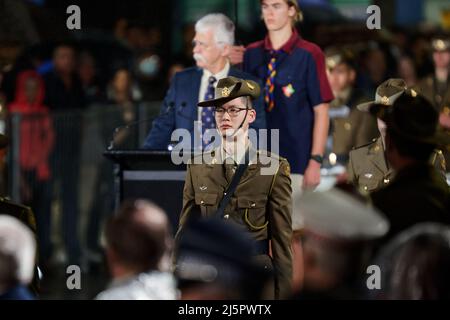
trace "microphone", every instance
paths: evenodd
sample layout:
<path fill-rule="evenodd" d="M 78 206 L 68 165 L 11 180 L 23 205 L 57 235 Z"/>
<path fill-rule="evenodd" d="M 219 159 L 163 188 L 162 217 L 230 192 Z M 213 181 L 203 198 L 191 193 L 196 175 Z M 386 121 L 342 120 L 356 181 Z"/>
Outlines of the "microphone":
<path fill-rule="evenodd" d="M 119 126 L 114 129 L 113 131 L 112 138 L 108 147 L 107 148 L 109 151 L 114 149 L 115 145 L 115 141 L 117 134 L 123 130 L 127 130 L 130 128 L 142 123 L 143 123 L 155 120 L 153 119 L 155 118 L 147 118 L 149 119 L 137 120 L 139 121 L 134 121 L 128 124 Z"/>
<path fill-rule="evenodd" d="M 108 150 L 112 150 L 115 146 L 115 141 L 117 134 L 123 130 L 126 130 L 137 125 L 141 123 L 152 121 L 155 119 L 153 118 L 149 118 L 151 119 L 145 119 L 132 122 L 128 124 L 119 126 L 115 128 L 113 132 L 112 139 L 107 149 Z M 158 117 L 162 117 L 165 116 L 171 112 L 176 109 L 176 105 L 175 101 L 170 101 L 170 102 L 166 104 L 166 108 L 160 113 Z M 189 117 L 181 112 L 181 110 L 177 110 L 176 114 L 186 119 L 191 120 L 195 120 L 191 118 L 193 117 Z M 187 103 L 183 100 L 179 109 L 184 108 L 186 107 Z"/>
<path fill-rule="evenodd" d="M 167 114 L 172 111 L 172 108 L 173 110 L 175 106 L 175 102 L 174 101 L 170 101 L 167 105 L 166 109 L 163 113 L 162 111 L 159 116 L 163 116 Z"/>
<path fill-rule="evenodd" d="M 186 108 L 187 104 L 185 101 L 182 101 L 179 108 L 178 109 L 176 113 L 179 116 L 183 118 L 191 121 L 195 121 L 195 118 L 192 118 L 192 116 L 186 114 L 182 111 Z"/>

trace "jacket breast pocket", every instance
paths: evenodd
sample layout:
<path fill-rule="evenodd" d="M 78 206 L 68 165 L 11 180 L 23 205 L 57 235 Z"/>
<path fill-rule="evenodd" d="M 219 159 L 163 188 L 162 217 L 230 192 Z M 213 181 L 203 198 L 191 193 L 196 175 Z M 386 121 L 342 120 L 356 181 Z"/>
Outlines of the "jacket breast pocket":
<path fill-rule="evenodd" d="M 359 180 L 359 186 L 362 191 L 365 192 L 369 193 L 374 191 L 378 189 L 379 187 L 379 182 L 376 176 L 372 176 L 371 178 L 363 177 L 365 176 L 360 176 Z"/>
<path fill-rule="evenodd" d="M 264 229 L 268 226 L 268 221 L 266 215 L 266 209 L 267 197 L 239 197 L 237 200 L 237 204 L 239 211 L 242 215 L 242 219 L 249 229 L 255 231 Z"/>
<path fill-rule="evenodd" d="M 195 196 L 195 202 L 200 208 L 202 216 L 209 216 L 216 212 L 217 208 L 217 204 L 218 194 L 214 193 L 196 193 Z"/>

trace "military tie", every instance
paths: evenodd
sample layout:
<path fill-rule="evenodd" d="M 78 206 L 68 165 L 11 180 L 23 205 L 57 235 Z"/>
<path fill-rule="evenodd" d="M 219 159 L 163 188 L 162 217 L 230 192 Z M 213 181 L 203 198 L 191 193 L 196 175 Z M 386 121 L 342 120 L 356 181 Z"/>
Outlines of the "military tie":
<path fill-rule="evenodd" d="M 275 77 L 277 72 L 276 70 L 277 60 L 277 56 L 279 52 L 279 50 L 273 50 L 270 52 L 271 58 L 268 64 L 267 76 L 264 91 L 264 98 L 266 106 L 266 110 L 269 112 L 274 108 L 275 104 L 274 99 L 274 95 Z"/>
<path fill-rule="evenodd" d="M 210 106 L 212 107 L 206 107 L 202 108 L 201 120 L 202 124 L 202 143 L 204 149 L 211 141 L 210 140 L 210 139 L 205 140 L 204 135 L 206 130 L 215 128 L 214 113 L 214 107 Z M 215 90 L 214 84 L 217 80 L 214 76 L 210 76 L 208 80 L 208 85 L 207 90 L 205 94 L 204 100 L 212 100 L 214 97 L 214 88 Z"/>
<path fill-rule="evenodd" d="M 223 165 L 224 165 L 224 170 L 226 179 L 228 182 L 230 184 L 236 171 L 237 165 L 232 158 L 227 158 Z"/>

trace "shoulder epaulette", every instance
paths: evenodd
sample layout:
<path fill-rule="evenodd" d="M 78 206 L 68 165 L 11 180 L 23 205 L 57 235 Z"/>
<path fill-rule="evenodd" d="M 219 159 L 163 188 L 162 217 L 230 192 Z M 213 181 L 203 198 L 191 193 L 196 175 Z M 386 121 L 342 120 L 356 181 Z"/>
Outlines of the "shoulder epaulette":
<path fill-rule="evenodd" d="M 358 146 L 352 148 L 352 150 L 355 150 L 369 146 L 375 143 L 376 143 L 377 139 L 378 138 L 374 138 L 371 142 Z"/>

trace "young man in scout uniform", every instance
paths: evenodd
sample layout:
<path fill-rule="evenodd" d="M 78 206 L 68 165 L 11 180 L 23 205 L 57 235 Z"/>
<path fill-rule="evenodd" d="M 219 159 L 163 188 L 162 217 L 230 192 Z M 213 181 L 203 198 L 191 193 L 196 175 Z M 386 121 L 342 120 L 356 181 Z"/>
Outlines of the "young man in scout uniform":
<path fill-rule="evenodd" d="M 394 176 L 394 171 L 387 161 L 385 153 L 385 143 L 386 125 L 382 119 L 377 118 L 378 128 L 380 132 L 380 136 L 369 143 L 353 149 L 349 154 L 348 175 L 348 181 L 358 187 L 364 193 L 369 193 L 379 189 L 389 184 Z M 392 105 L 399 96 L 407 90 L 406 83 L 401 79 L 388 79 L 377 88 L 375 96 L 375 101 L 366 102 L 357 106 L 360 111 L 369 112 L 370 107 L 374 104 L 377 103 L 383 106 L 387 109 L 392 108 Z M 434 150 L 430 158 L 430 163 L 434 165 L 440 172 L 442 178 L 445 182 L 445 160 L 440 150 Z"/>
<path fill-rule="evenodd" d="M 356 77 L 355 60 L 353 54 L 348 50 L 336 47 L 332 47 L 325 50 L 327 71 L 327 76 L 335 98 L 330 104 L 328 113 L 330 120 L 330 127 L 326 151 L 326 156 L 324 159 L 324 165 L 332 166 L 339 164 L 345 167 L 348 161 L 348 155 L 352 148 L 361 145 L 366 144 L 378 136 L 378 132 L 376 119 L 367 113 L 359 111 L 355 106 L 370 99 L 366 95 L 354 88 L 354 84 Z"/>
<path fill-rule="evenodd" d="M 262 15 L 267 31 L 265 39 L 248 45 L 244 55 L 243 70 L 263 80 L 265 84 L 264 93 L 266 111 L 267 129 L 279 129 L 280 139 L 279 155 L 287 158 L 292 168 L 292 180 L 294 193 L 300 192 L 304 189 L 313 189 L 319 185 L 321 177 L 320 171 L 328 133 L 329 120 L 328 115 L 329 102 L 334 98 L 326 75 L 324 54 L 316 44 L 307 41 L 300 37 L 295 27 L 295 23 L 299 21 L 301 13 L 296 0 L 260 0 Z"/>
<path fill-rule="evenodd" d="M 249 138 L 249 125 L 255 120 L 256 114 L 252 102 L 260 95 L 260 88 L 256 82 L 230 77 L 219 80 L 215 93 L 215 99 L 202 102 L 198 106 L 214 106 L 216 127 L 220 134 L 221 145 L 217 148 L 194 157 L 188 166 L 183 195 L 183 205 L 177 238 L 189 219 L 198 214 L 202 217 L 218 216 L 228 222 L 235 224 L 256 241 L 258 252 L 255 258 L 268 269 L 274 269 L 274 297 L 278 299 L 289 297 L 292 274 L 292 254 L 290 245 L 292 236 L 291 213 L 292 202 L 291 193 L 290 167 L 286 159 L 255 149 Z M 245 162 L 249 164 L 238 181 L 234 193 L 230 188 Z M 271 168 L 275 170 L 265 170 Z"/>
<path fill-rule="evenodd" d="M 430 44 L 433 50 L 433 60 L 435 69 L 433 74 L 421 80 L 416 89 L 426 98 L 427 98 L 439 113 L 439 125 L 450 133 L 450 37 L 435 37 Z M 443 151 L 447 164 L 447 172 L 450 172 L 450 151 L 448 147 Z"/>

